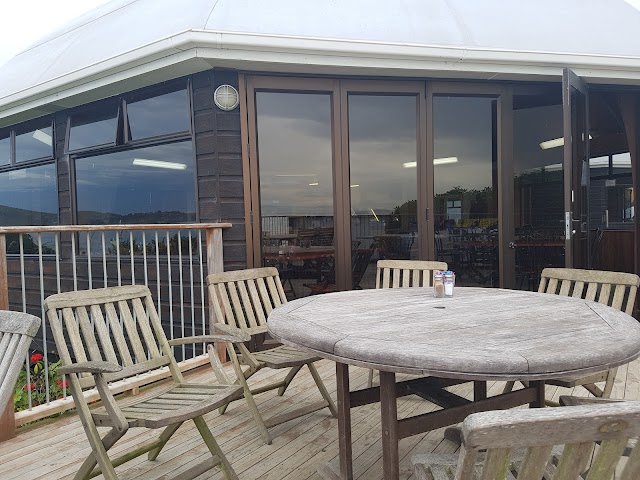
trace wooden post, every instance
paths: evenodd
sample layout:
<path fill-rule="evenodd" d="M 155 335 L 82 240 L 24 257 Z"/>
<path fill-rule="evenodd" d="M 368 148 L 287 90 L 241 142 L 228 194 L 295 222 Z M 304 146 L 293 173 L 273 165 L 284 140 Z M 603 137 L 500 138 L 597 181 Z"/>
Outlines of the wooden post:
<path fill-rule="evenodd" d="M 207 268 L 208 274 L 224 272 L 223 256 L 222 228 L 217 228 L 208 228 L 205 230 L 207 262 Z M 226 347 L 222 344 L 216 344 L 217 355 L 222 363 L 226 363 Z M 211 302 L 209 302 L 209 310 L 210 332 L 214 333 L 213 325 L 215 324 L 215 311 Z"/>
<path fill-rule="evenodd" d="M 6 238 L 4 234 L 0 234 L 0 310 L 9 310 L 8 293 L 7 265 L 6 254 Z M 0 418 L 0 442 L 15 437 L 15 422 L 13 402 L 11 400 L 14 397 L 10 396 L 10 399 L 6 406 L 0 404 L 0 412 L 3 412 Z"/>

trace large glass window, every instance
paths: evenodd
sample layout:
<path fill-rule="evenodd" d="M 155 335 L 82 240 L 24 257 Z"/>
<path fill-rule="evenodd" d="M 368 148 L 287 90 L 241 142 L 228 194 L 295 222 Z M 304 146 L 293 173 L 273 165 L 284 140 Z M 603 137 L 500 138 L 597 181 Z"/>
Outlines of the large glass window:
<path fill-rule="evenodd" d="M 49 164 L 0 173 L 0 225 L 6 226 L 27 225 L 54 225 L 58 223 L 58 209 L 56 171 L 55 164 Z"/>
<path fill-rule="evenodd" d="M 195 221 L 196 217 L 193 150 L 191 141 L 180 142 L 76 159 L 75 164 L 77 199 L 77 220 L 79 224 L 180 223 Z"/>
<path fill-rule="evenodd" d="M 0 133 L 0 166 L 6 165 L 10 164 L 10 137 L 8 133 L 4 136 Z"/>
<path fill-rule="evenodd" d="M 118 122 L 117 116 L 118 110 L 117 104 L 107 105 L 103 104 L 94 108 L 73 113 L 70 117 L 69 124 L 69 137 L 68 150 L 72 151 L 105 145 L 115 145 Z"/>
<path fill-rule="evenodd" d="M 335 267 L 332 163 L 331 95 L 324 94 L 257 92 L 256 99 L 262 228 L 262 253 L 263 265 L 275 265 L 279 269 L 288 296 L 299 297 L 313 293 L 321 293 L 335 289 Z"/>
<path fill-rule="evenodd" d="M 176 91 L 156 96 L 138 99 L 132 99 L 127 102 L 127 115 L 130 140 L 136 140 L 163 135 L 190 131 L 190 118 L 188 94 L 186 88 Z"/>
<path fill-rule="evenodd" d="M 497 244 L 499 224 L 497 210 L 497 164 L 495 99 L 482 97 L 466 97 L 434 96 L 433 101 L 434 167 L 434 185 L 435 235 L 437 259 L 448 263 L 450 269 L 456 271 L 456 283 L 463 285 L 498 286 L 498 257 Z"/>
<path fill-rule="evenodd" d="M 53 157 L 53 130 L 50 121 L 38 125 L 35 129 L 33 124 L 29 124 L 23 127 L 16 127 L 15 144 L 15 162 L 22 162 Z"/>
<path fill-rule="evenodd" d="M 563 267 L 565 262 L 564 257 L 564 231 L 563 214 L 564 210 L 563 183 L 563 129 L 562 102 L 560 88 L 556 87 L 549 94 L 523 95 L 515 95 L 513 116 L 514 154 L 513 158 L 514 180 L 515 269 L 517 289 L 537 290 L 541 271 L 546 267 Z"/>
<path fill-rule="evenodd" d="M 417 259 L 417 235 L 417 126 L 416 122 L 417 101 L 415 96 L 353 95 L 348 96 L 349 130 L 349 146 L 351 210 L 352 260 L 353 288 L 375 288 L 375 259 Z"/>

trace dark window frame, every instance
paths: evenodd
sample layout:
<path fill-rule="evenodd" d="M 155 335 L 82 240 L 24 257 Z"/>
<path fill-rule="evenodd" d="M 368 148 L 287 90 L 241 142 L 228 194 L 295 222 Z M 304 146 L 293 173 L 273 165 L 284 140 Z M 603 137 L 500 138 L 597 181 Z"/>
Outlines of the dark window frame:
<path fill-rule="evenodd" d="M 11 128 L 12 136 L 11 165 L 17 166 L 30 165 L 37 162 L 46 161 L 55 161 L 55 150 L 56 136 L 55 125 L 52 116 L 47 116 L 45 117 L 41 117 L 15 125 Z M 49 118 L 49 125 L 51 129 L 51 134 L 52 142 L 50 154 L 51 155 L 32 158 L 22 161 L 17 161 L 17 136 L 41 129 L 40 128 L 31 126 L 45 124 L 44 119 Z M 22 132 L 18 134 L 18 130 Z"/>

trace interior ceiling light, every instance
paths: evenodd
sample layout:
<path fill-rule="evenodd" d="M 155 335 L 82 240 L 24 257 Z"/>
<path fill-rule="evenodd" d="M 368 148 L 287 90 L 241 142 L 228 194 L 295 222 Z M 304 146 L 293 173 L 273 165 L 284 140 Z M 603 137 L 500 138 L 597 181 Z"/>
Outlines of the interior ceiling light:
<path fill-rule="evenodd" d="M 235 109 L 239 104 L 239 94 L 235 87 L 228 85 L 219 85 L 214 92 L 214 102 L 216 106 L 222 110 L 226 111 L 230 111 Z"/>
<path fill-rule="evenodd" d="M 177 170 L 184 170 L 187 168 L 186 164 L 181 163 L 164 161 L 135 158 L 131 164 L 138 166 L 144 166 L 158 168 Z"/>
<path fill-rule="evenodd" d="M 539 144 L 540 148 L 544 150 L 559 147 L 564 146 L 564 137 L 560 137 L 562 138 L 551 139 L 551 140 L 544 141 Z M 589 137 L 590 141 L 593 138 L 590 134 Z"/>
<path fill-rule="evenodd" d="M 307 185 L 312 186 L 317 186 L 320 184 L 317 182 L 312 182 L 314 183 L 310 183 Z"/>
<path fill-rule="evenodd" d="M 358 184 L 354 184 L 350 185 L 351 188 L 355 188 L 361 186 Z"/>
<path fill-rule="evenodd" d="M 433 164 L 436 165 L 440 165 L 457 163 L 459 158 L 455 157 L 445 157 L 443 158 L 437 158 L 433 160 Z M 407 162 L 403 163 L 403 167 L 406 168 L 413 168 L 417 167 L 417 162 L 413 161 L 415 162 Z"/>
<path fill-rule="evenodd" d="M 33 132 L 32 137 L 37 140 L 49 146 L 52 146 L 52 136 L 46 133 L 41 130 L 38 129 Z"/>

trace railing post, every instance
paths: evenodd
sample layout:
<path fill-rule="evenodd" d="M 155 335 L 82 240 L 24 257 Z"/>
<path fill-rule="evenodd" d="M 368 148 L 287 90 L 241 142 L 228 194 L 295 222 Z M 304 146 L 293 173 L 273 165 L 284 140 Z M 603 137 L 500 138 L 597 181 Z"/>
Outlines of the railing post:
<path fill-rule="evenodd" d="M 6 236 L 0 233 L 0 310 L 9 310 L 8 291 L 7 267 L 6 248 Z M 0 413 L 2 413 L 0 417 L 0 442 L 15 437 L 15 427 L 14 406 L 12 400 L 13 396 L 10 396 L 7 406 L 0 405 Z"/>
<path fill-rule="evenodd" d="M 207 260 L 207 274 L 224 272 L 223 261 L 223 251 L 222 228 L 217 228 L 207 228 L 205 232 Z M 215 312 L 211 301 L 209 301 L 209 315 L 210 331 L 213 335 L 214 330 L 213 326 L 216 322 Z M 218 343 L 216 346 L 216 352 L 221 362 L 226 362 L 225 345 Z"/>

